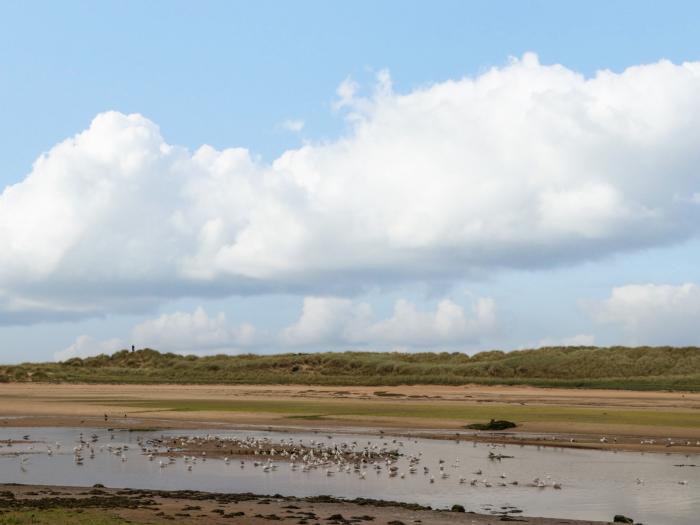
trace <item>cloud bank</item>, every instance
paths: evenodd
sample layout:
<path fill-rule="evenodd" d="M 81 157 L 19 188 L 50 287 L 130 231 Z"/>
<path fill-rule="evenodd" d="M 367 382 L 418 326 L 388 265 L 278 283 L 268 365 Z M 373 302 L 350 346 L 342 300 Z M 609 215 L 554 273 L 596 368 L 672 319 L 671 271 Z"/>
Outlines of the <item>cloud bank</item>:
<path fill-rule="evenodd" d="M 386 283 L 465 279 L 506 268 L 545 268 L 676 241 L 697 235 L 700 222 L 700 63 L 673 64 L 666 61 L 629 68 L 619 74 L 603 70 L 590 79 L 560 65 L 545 66 L 529 55 L 475 77 L 438 83 L 403 94 L 394 92 L 387 72 L 380 73 L 374 94 L 362 99 L 351 79 L 341 85 L 337 107 L 348 113 L 349 129 L 343 138 L 287 151 L 270 164 L 259 161 L 244 148 L 218 150 L 205 145 L 193 152 L 165 142 L 157 125 L 139 114 L 100 113 L 86 130 L 43 153 L 24 180 L 6 188 L 0 196 L 0 316 L 5 323 L 147 310 L 172 297 L 286 292 L 328 296 Z M 451 315 L 448 306 L 438 321 L 419 318 L 419 323 L 441 323 Z M 376 329 L 390 340 L 395 329 L 389 324 Z M 415 313 L 400 311 L 396 315 L 410 317 Z"/>
<path fill-rule="evenodd" d="M 307 297 L 304 301 L 302 313 L 298 321 L 285 329 L 280 336 L 280 342 L 288 346 L 318 344 L 379 345 L 406 345 L 410 346 L 445 345 L 472 343 L 493 332 L 497 328 L 495 302 L 489 298 L 479 298 L 474 304 L 471 312 L 467 312 L 463 307 L 448 299 L 441 300 L 434 311 L 420 311 L 411 301 L 401 300 L 396 302 L 392 317 L 380 320 L 375 319 L 370 304 L 337 298 Z"/>
<path fill-rule="evenodd" d="M 164 314 L 155 319 L 147 320 L 134 327 L 132 334 L 132 338 L 137 346 L 164 349 L 175 352 L 184 351 L 216 350 L 229 351 L 237 348 L 254 345 L 258 340 L 258 335 L 255 327 L 247 322 L 236 326 L 230 326 L 224 313 L 220 313 L 214 317 L 210 317 L 202 307 L 198 307 L 193 313 L 177 312 L 170 314 Z"/>
<path fill-rule="evenodd" d="M 617 287 L 613 289 L 610 296 L 604 300 L 587 304 L 586 308 L 595 321 L 620 328 L 626 336 L 628 344 L 643 345 L 700 345 L 700 288 L 697 284 L 687 283 L 680 285 L 654 284 L 635 284 Z"/>
<path fill-rule="evenodd" d="M 396 302 L 392 316 L 378 320 L 369 304 L 342 298 L 306 297 L 298 320 L 275 333 L 269 330 L 259 329 L 249 323 L 231 324 L 222 311 L 212 317 L 200 306 L 191 313 L 178 311 L 144 321 L 133 328 L 130 341 L 138 347 L 150 347 L 166 352 L 207 354 L 216 353 L 237 353 L 241 351 L 290 349 L 295 351 L 321 349 L 327 350 L 352 348 L 381 349 L 394 348 L 398 345 L 408 347 L 455 348 L 475 342 L 497 330 L 496 307 L 491 298 L 477 298 L 468 310 L 449 299 L 440 300 L 434 310 L 420 310 L 411 302 L 403 299 Z M 100 342 L 83 334 L 69 347 L 53 355 L 56 360 L 110 353 L 126 346 L 119 338 Z"/>

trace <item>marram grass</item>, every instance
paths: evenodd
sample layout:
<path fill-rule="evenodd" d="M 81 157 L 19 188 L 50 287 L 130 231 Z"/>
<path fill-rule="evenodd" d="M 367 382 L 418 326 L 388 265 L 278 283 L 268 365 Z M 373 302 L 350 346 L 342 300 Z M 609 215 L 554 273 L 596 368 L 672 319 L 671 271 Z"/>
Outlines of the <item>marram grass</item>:
<path fill-rule="evenodd" d="M 104 355 L 82 359 L 74 358 L 62 363 L 29 363 L 0 367 L 0 382 L 113 383 L 149 384 L 166 383 L 211 384 L 267 384 L 360 385 L 439 384 L 451 385 L 472 383 L 560 387 L 603 388 L 639 390 L 677 390 L 700 391 L 700 347 L 608 347 L 547 347 L 538 349 L 507 352 L 495 351 L 483 352 L 470 356 L 464 353 L 389 353 L 373 352 L 301 353 L 270 355 L 221 355 L 201 357 L 164 353 L 149 349 L 132 352 L 124 350 L 110 356 Z"/>

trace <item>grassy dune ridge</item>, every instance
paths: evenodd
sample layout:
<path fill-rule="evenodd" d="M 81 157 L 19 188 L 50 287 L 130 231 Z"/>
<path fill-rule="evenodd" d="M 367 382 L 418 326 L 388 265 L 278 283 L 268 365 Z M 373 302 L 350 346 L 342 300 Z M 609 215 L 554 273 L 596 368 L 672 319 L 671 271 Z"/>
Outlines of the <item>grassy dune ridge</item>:
<path fill-rule="evenodd" d="M 27 363 L 16 365 L 0 366 L 0 382 L 152 383 L 233 384 L 382 385 L 417 384 L 518 384 L 549 387 L 615 388 L 637 390 L 679 390 L 700 391 L 700 347 L 608 347 L 547 347 L 538 349 L 507 352 L 497 351 L 482 352 L 471 356 L 461 353 L 382 353 L 378 352 L 298 353 L 271 355 L 244 355 L 186 356 L 147 349 L 132 352 L 124 350 L 111 355 L 71 359 L 62 363 Z"/>

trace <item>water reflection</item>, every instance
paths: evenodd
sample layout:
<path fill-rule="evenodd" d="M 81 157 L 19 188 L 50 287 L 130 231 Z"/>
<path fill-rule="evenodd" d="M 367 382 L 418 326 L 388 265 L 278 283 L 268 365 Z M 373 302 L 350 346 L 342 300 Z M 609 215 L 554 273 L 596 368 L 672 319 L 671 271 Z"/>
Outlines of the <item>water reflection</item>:
<path fill-rule="evenodd" d="M 98 483 L 113 487 L 168 489 L 192 489 L 216 492 L 247 492 L 303 496 L 323 494 L 349 498 L 362 497 L 420 503 L 442 508 L 461 503 L 468 510 L 480 512 L 522 511 L 524 515 L 573 518 L 605 521 L 620 513 L 634 517 L 639 522 L 672 525 L 695 525 L 700 512 L 700 467 L 678 467 L 674 464 L 700 465 L 700 456 L 610 452 L 510 445 L 493 447 L 483 444 L 422 439 L 397 439 L 358 434 L 279 433 L 209 430 L 195 434 L 257 439 L 268 438 L 277 443 L 291 439 L 309 444 L 314 440 L 336 444 L 356 442 L 361 446 L 396 449 L 402 454 L 395 463 L 395 474 L 385 465 L 376 470 L 371 463 L 359 470 L 331 468 L 292 469 L 287 461 L 274 460 L 277 468 L 263 469 L 268 457 L 257 467 L 252 459 L 225 462 L 221 459 L 186 461 L 181 457 L 161 465 L 158 460 L 150 461 L 139 445 L 155 438 L 186 435 L 188 431 L 136 432 L 55 428 L 17 428 L 1 430 L 0 441 L 15 440 L 24 442 L 0 446 L 0 482 L 86 486 Z M 94 457 L 87 450 L 81 453 L 82 465 L 76 464 L 74 450 L 81 434 L 89 443 L 95 435 Z M 504 456 L 501 460 L 489 459 L 489 454 Z M 421 458 L 411 463 L 411 456 Z"/>

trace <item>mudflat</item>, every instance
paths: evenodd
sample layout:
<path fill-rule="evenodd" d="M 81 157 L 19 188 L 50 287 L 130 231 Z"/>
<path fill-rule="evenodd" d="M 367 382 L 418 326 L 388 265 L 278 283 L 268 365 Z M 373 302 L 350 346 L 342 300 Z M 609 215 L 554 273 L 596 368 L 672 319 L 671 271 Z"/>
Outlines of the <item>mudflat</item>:
<path fill-rule="evenodd" d="M 387 387 L 311 387 L 305 385 L 120 385 L 9 383 L 0 385 L 0 426 L 101 426 L 127 428 L 192 428 L 244 426 L 280 429 L 307 428 L 351 428 L 399 434 L 420 434 L 440 438 L 498 441 L 547 445 L 690 453 L 700 451 L 700 392 L 644 392 L 615 390 L 539 388 L 535 387 L 467 385 L 460 386 L 418 385 Z M 513 420 L 518 426 L 513 432 L 497 433 L 469 431 L 466 424 L 493 419 Z"/>
<path fill-rule="evenodd" d="M 342 524 L 404 525 L 420 523 L 435 525 L 486 525 L 504 518 L 500 515 L 487 515 L 468 512 L 440 511 L 417 505 L 365 499 L 341 500 L 325 496 L 302 498 L 245 494 L 220 494 L 192 491 L 156 491 L 152 490 L 112 489 L 101 487 L 70 487 L 15 485 L 0 485 L 0 523 L 25 524 L 59 524 L 98 523 L 102 525 L 179 523 L 189 525 L 209 525 L 225 523 L 254 525 L 280 521 L 297 524 L 331 523 Z M 506 520 L 532 525 L 600 525 L 604 522 L 531 517 L 506 517 Z"/>

